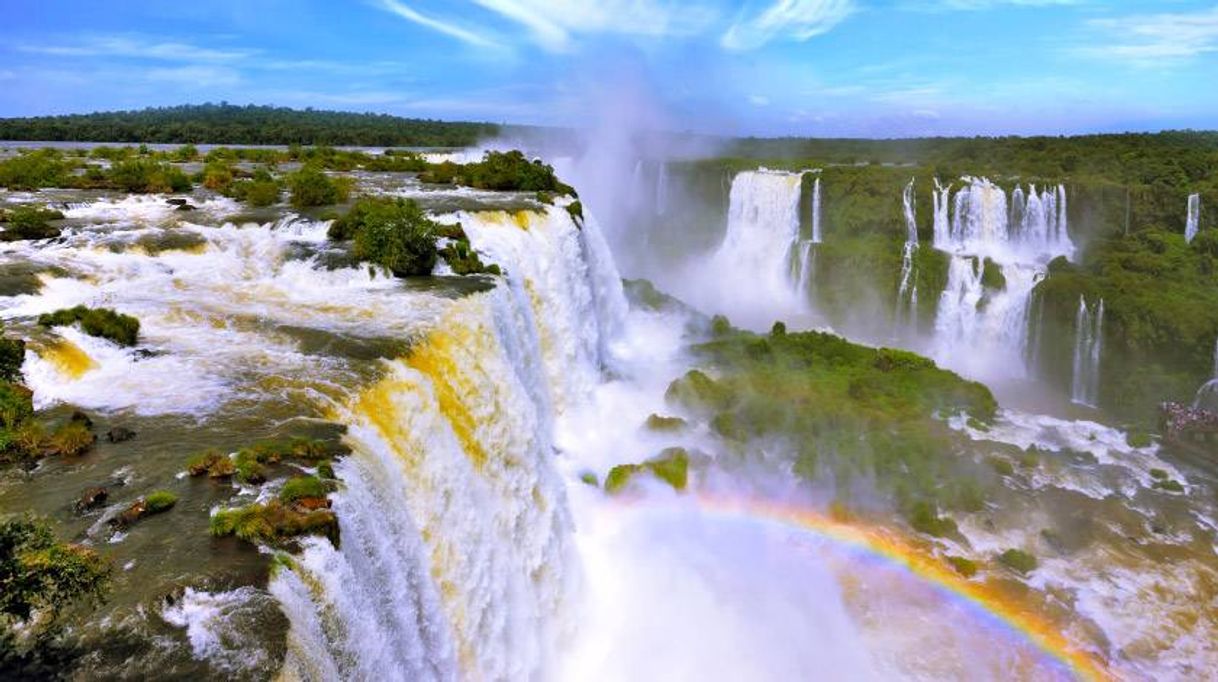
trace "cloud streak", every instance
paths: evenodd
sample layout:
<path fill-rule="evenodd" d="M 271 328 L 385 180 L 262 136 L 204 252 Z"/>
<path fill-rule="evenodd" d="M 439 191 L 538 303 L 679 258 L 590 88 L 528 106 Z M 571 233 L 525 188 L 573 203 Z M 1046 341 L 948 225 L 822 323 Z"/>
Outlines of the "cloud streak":
<path fill-rule="evenodd" d="M 1193 12 L 1146 14 L 1092 20 L 1088 24 L 1104 33 L 1104 44 L 1085 47 L 1079 50 L 1085 55 L 1098 58 L 1116 60 L 1142 67 L 1155 67 L 1175 64 L 1218 51 L 1218 4 L 1209 9 Z"/>
<path fill-rule="evenodd" d="M 379 8 L 406 20 L 477 47 L 490 48 L 498 47 L 497 43 L 480 34 L 451 23 L 425 15 L 396 0 L 379 0 L 376 4 Z"/>
<path fill-rule="evenodd" d="M 784 39 L 802 41 L 827 33 L 856 11 L 855 3 L 851 0 L 778 0 L 765 10 L 753 16 L 741 17 L 723 34 L 719 44 L 726 49 L 738 51 L 756 49 L 775 39 Z"/>

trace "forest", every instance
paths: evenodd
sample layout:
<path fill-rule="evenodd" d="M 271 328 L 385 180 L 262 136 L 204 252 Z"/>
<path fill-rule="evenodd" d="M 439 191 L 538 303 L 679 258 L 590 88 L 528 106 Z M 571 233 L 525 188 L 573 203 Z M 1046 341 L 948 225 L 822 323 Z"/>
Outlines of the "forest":
<path fill-rule="evenodd" d="M 467 146 L 497 133 L 500 126 L 488 123 L 449 122 L 406 118 L 381 114 L 342 112 L 254 105 L 240 106 L 222 102 L 135 110 L 21 118 L 0 118 L 0 140 L 23 141 L 62 141 L 140 143 L 201 143 L 259 145 L 303 144 L 308 145 L 451 147 Z"/>

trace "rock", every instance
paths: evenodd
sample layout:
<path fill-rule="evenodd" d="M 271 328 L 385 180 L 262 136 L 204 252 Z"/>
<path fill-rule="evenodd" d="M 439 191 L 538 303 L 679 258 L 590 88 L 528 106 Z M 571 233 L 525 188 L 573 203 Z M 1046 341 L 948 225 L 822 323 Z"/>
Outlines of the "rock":
<path fill-rule="evenodd" d="M 112 428 L 107 432 L 106 436 L 109 442 L 114 443 L 124 442 L 133 438 L 137 435 L 135 432 L 125 427 L 120 426 Z"/>
<path fill-rule="evenodd" d="M 302 513 L 306 513 L 318 510 L 331 508 L 331 501 L 325 497 L 304 497 L 295 500 L 292 504 L 293 510 Z"/>
<path fill-rule="evenodd" d="M 90 417 L 82 411 L 76 409 L 70 417 L 70 422 L 78 422 L 83 424 L 88 429 L 93 429 L 94 424 Z"/>
<path fill-rule="evenodd" d="M 110 520 L 110 525 L 119 530 L 127 528 L 136 522 L 146 514 L 147 510 L 145 502 L 142 498 L 133 503 L 125 510 L 115 517 Z"/>
<path fill-rule="evenodd" d="M 184 204 L 177 206 L 176 211 L 193 211 L 198 209 L 194 206 L 189 204 L 184 203 Z"/>
<path fill-rule="evenodd" d="M 86 489 L 78 499 L 75 504 L 75 512 L 82 513 L 98 506 L 104 503 L 108 496 L 108 492 L 105 487 L 95 486 Z"/>
<path fill-rule="evenodd" d="M 183 206 L 188 204 L 187 199 L 181 198 L 171 198 L 166 200 L 166 203 L 173 206 Z"/>

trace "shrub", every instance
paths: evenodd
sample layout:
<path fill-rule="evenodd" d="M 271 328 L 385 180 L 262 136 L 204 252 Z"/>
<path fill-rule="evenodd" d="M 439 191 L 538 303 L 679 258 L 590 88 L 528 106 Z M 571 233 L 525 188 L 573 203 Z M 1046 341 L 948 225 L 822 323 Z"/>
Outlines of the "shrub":
<path fill-rule="evenodd" d="M 687 484 L 689 459 L 687 451 L 682 447 L 664 449 L 658 456 L 642 464 L 626 464 L 613 467 L 606 476 L 604 488 L 607 493 L 614 494 L 625 488 L 635 475 L 647 471 L 668 484 L 675 490 L 680 491 L 684 490 Z"/>
<path fill-rule="evenodd" d="M 66 185 L 69 177 L 70 164 L 64 161 L 58 150 L 50 149 L 42 149 L 23 152 L 17 156 L 0 162 L 0 185 L 12 189 L 32 190 L 44 187 L 56 187 Z"/>
<path fill-rule="evenodd" d="M 82 421 L 72 420 L 56 429 L 48 438 L 43 448 L 44 455 L 76 456 L 87 452 L 97 440 L 96 435 L 92 432 L 87 423 Z"/>
<path fill-rule="evenodd" d="M 188 471 L 191 476 L 201 476 L 205 474 L 212 478 L 229 478 L 235 473 L 235 466 L 229 456 L 214 450 L 195 455 L 187 464 Z"/>
<path fill-rule="evenodd" d="M 668 432 L 681 430 L 685 428 L 687 424 L 685 418 L 664 416 L 653 413 L 646 419 L 645 427 L 654 431 L 664 431 Z"/>
<path fill-rule="evenodd" d="M 346 200 L 350 190 L 350 184 L 344 179 L 335 180 L 331 178 L 317 166 L 307 165 L 287 177 L 287 182 L 290 192 L 290 202 L 293 207 L 300 208 L 338 204 Z"/>
<path fill-rule="evenodd" d="M 330 480 L 337 479 L 332 464 L 328 459 L 318 464 L 317 469 L 317 476 L 323 479 Z"/>
<path fill-rule="evenodd" d="M 1174 493 L 1184 493 L 1185 489 L 1183 485 L 1177 481 L 1173 480 L 1158 480 L 1153 483 L 1153 488 Z"/>
<path fill-rule="evenodd" d="M 940 517 L 933 505 L 926 501 L 918 501 L 913 507 L 908 518 L 915 531 L 936 537 L 940 537 L 957 534 L 958 530 L 956 522 L 949 517 Z"/>
<path fill-rule="evenodd" d="M 110 340 L 122 346 L 133 346 L 137 343 L 140 324 L 138 319 L 106 308 L 90 308 L 80 305 L 75 307 L 41 315 L 38 319 L 39 324 L 46 327 L 71 325 L 79 322 L 82 329 L 86 334 Z"/>
<path fill-rule="evenodd" d="M 338 520 L 331 510 L 298 511 L 286 506 L 277 499 L 264 504 L 255 503 L 244 507 L 217 511 L 210 519 L 210 532 L 214 537 L 235 536 L 252 543 L 280 544 L 288 540 L 304 535 L 320 535 L 329 538 L 334 544 L 338 544 Z"/>
<path fill-rule="evenodd" d="M 1031 554 L 1019 549 L 1008 549 L 1000 554 L 997 559 L 999 563 L 1022 574 L 1026 574 L 1035 570 L 1038 565 L 1036 558 Z"/>
<path fill-rule="evenodd" d="M 225 192 L 233 182 L 234 178 L 233 169 L 228 163 L 220 161 L 207 162 L 202 172 L 202 184 L 208 189 L 219 192 Z"/>
<path fill-rule="evenodd" d="M 574 201 L 567 205 L 566 209 L 578 226 L 582 226 L 584 217 L 581 202 L 577 201 Z"/>
<path fill-rule="evenodd" d="M 171 165 L 144 158 L 116 162 L 105 175 L 107 185 L 131 193 L 156 193 L 185 192 L 191 190 L 191 182 L 181 170 Z"/>
<path fill-rule="evenodd" d="M 21 376 L 21 368 L 24 361 L 25 344 L 24 340 L 0 337 L 0 381 L 8 382 L 18 380 Z"/>
<path fill-rule="evenodd" d="M 19 206 L 7 212 L 0 212 L 0 222 L 5 222 L 5 229 L 0 234 L 0 241 L 34 240 L 58 237 L 62 233 L 59 228 L 49 225 L 48 221 L 64 219 L 64 215 L 60 211 L 32 206 Z"/>
<path fill-rule="evenodd" d="M 486 274 L 501 275 L 501 270 L 497 264 L 484 264 L 479 256 L 470 246 L 469 242 L 464 240 L 455 240 L 449 242 L 444 248 L 439 251 L 439 255 L 443 257 L 455 274 L 459 275 L 480 274 Z"/>
<path fill-rule="evenodd" d="M 57 541 L 49 525 L 45 522 L 27 517 L 0 521 L 0 599 L 0 613 L 22 620 L 28 620 L 35 611 L 46 612 L 53 618 L 65 607 L 83 598 L 99 601 L 109 583 L 111 569 L 108 563 L 94 551 L 81 546 Z"/>
<path fill-rule="evenodd" d="M 360 260 L 381 265 L 400 277 L 431 274 L 437 258 L 437 240 L 441 227 L 426 217 L 416 201 L 399 199 L 367 199 L 362 201 L 346 216 L 332 226 L 331 235 L 349 236 L 354 239 L 353 254 Z"/>
<path fill-rule="evenodd" d="M 423 182 L 438 184 L 455 184 L 490 190 L 507 191 L 552 192 L 563 194 L 575 194 L 572 189 L 558 180 L 552 167 L 540 161 L 530 161 L 519 151 L 513 150 L 506 152 L 487 151 L 481 161 L 464 165 L 447 162 L 432 165 L 418 177 Z"/>
<path fill-rule="evenodd" d="M 153 514 L 166 511 L 174 506 L 178 502 L 178 497 L 169 491 L 159 490 L 148 494 L 144 497 L 145 509 L 145 514 Z"/>
<path fill-rule="evenodd" d="M 287 481 L 279 492 L 279 499 L 286 504 L 305 498 L 324 498 L 331 490 L 330 484 L 315 476 L 297 476 Z"/>
<path fill-rule="evenodd" d="M 13 429 L 33 416 L 32 391 L 21 385 L 9 382 L 2 382 L 0 386 L 0 425 L 5 429 Z"/>

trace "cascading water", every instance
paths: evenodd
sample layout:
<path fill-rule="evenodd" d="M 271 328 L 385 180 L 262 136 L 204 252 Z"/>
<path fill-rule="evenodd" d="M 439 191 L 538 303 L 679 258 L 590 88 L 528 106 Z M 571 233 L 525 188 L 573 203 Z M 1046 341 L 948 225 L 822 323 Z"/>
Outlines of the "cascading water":
<path fill-rule="evenodd" d="M 1194 397 L 1193 406 L 1196 409 L 1206 409 L 1212 411 L 1218 411 L 1218 339 L 1216 339 L 1213 357 L 1213 367 L 1210 379 L 1203 384 L 1198 390 Z"/>
<path fill-rule="evenodd" d="M 1099 370 L 1102 350 L 1102 342 L 1104 307 L 1103 299 L 1100 300 L 1094 310 L 1089 309 L 1084 298 L 1080 295 L 1078 311 L 1076 317 L 1076 337 L 1073 360 L 1072 402 L 1096 408 L 1098 404 Z"/>
<path fill-rule="evenodd" d="M 1073 257 L 1074 248 L 1068 234 L 1064 186 L 1039 191 L 1032 185 L 1025 194 L 1022 188 L 1014 188 L 1009 204 L 1004 190 L 985 178 L 964 177 L 964 185 L 954 194 L 936 181 L 934 228 L 935 247 L 951 254 L 947 284 L 941 296 L 935 322 L 934 356 L 942 363 L 969 374 L 989 378 L 1021 377 L 1026 371 L 1029 301 L 1036 283 L 1045 275 L 1048 261 L 1057 256 Z M 987 266 L 1001 274 L 1001 282 L 985 276 Z"/>
<path fill-rule="evenodd" d="M 774 321 L 807 314 L 806 293 L 799 287 L 802 280 L 806 286 L 814 257 L 811 250 L 803 250 L 800 243 L 800 204 L 803 173 L 761 170 L 739 172 L 732 181 L 726 234 L 720 246 L 708 261 L 698 261 L 685 271 L 673 287 L 682 298 L 706 312 L 726 314 L 735 324 L 754 329 L 768 328 Z"/>
<path fill-rule="evenodd" d="M 907 237 L 903 246 L 902 263 L 897 306 L 897 322 L 901 322 L 902 311 L 908 306 L 907 318 L 905 323 L 914 325 L 916 330 L 917 319 L 916 314 L 918 292 L 917 291 L 917 274 L 915 270 L 915 259 L 919 246 L 916 219 L 916 207 L 914 195 L 914 178 L 906 186 L 902 196 L 904 217 L 907 230 Z"/>
<path fill-rule="evenodd" d="M 669 183 L 669 172 L 667 163 L 661 162 L 658 169 L 655 196 L 655 212 L 657 216 L 665 214 L 668 209 Z"/>
<path fill-rule="evenodd" d="M 823 239 L 821 224 L 822 214 L 821 183 L 819 175 L 814 180 L 812 195 L 812 224 L 811 241 L 814 243 L 821 243 Z"/>
<path fill-rule="evenodd" d="M 1185 238 L 1187 242 L 1190 242 L 1195 238 L 1199 228 L 1200 200 L 1200 195 L 1195 193 L 1188 196 L 1187 203 L 1187 213 L 1185 231 Z"/>
<path fill-rule="evenodd" d="M 569 557 L 572 526 L 562 483 L 553 467 L 552 423 L 558 410 L 596 382 L 606 344 L 599 336 L 615 324 L 609 317 L 626 309 L 619 282 L 591 221 L 580 230 L 564 209 L 543 213 L 478 212 L 457 215 L 475 248 L 508 268 L 507 284 L 457 301 L 404 359 L 388 362 L 386 376 L 347 404 L 334 407 L 337 417 L 349 425 L 348 440 L 355 452 L 337 467 L 346 487 L 334 499 L 343 534 L 340 550 L 323 541 L 312 542 L 270 585 L 292 622 L 286 669 L 307 678 L 532 679 L 542 677 L 564 626 L 559 615 L 575 576 Z"/>

